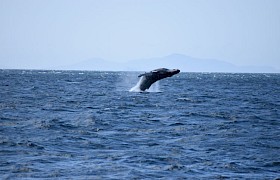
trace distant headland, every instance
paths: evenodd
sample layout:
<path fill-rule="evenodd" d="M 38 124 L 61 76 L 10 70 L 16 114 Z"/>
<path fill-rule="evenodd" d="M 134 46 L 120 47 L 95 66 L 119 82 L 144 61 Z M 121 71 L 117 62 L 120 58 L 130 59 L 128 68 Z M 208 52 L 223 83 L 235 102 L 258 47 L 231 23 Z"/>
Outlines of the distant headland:
<path fill-rule="evenodd" d="M 179 68 L 183 72 L 218 72 L 241 73 L 280 73 L 280 70 L 276 69 L 272 67 L 250 66 L 238 66 L 224 61 L 213 59 L 208 59 L 196 58 L 181 54 L 171 54 L 171 55 L 160 57 L 141 59 L 130 60 L 130 61 L 119 63 L 121 62 L 115 62 L 107 60 L 100 58 L 94 58 L 90 59 L 74 64 L 66 66 L 54 67 L 49 69 L 66 70 L 86 70 L 109 71 L 145 71 L 159 67 L 175 68 Z"/>

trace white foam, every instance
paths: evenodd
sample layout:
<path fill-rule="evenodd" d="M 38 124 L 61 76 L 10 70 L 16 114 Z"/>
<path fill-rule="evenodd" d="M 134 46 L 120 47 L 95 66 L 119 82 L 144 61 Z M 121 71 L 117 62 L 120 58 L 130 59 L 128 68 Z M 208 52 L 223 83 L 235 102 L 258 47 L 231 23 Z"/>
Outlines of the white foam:
<path fill-rule="evenodd" d="M 140 89 L 140 85 L 143 80 L 143 75 L 139 80 L 137 84 L 128 91 L 131 92 L 144 92 Z"/>
<path fill-rule="evenodd" d="M 151 87 L 146 91 L 151 92 L 162 92 L 160 89 L 160 81 L 156 81 L 155 83 L 151 85 Z"/>
<path fill-rule="evenodd" d="M 118 79 L 115 84 L 116 86 L 116 90 L 119 91 L 128 91 L 134 84 L 138 79 L 137 77 L 138 73 L 136 72 L 137 73 L 131 72 L 120 72 L 118 77 Z"/>
<path fill-rule="evenodd" d="M 140 85 L 142 82 L 144 77 L 142 76 L 139 80 L 137 84 L 128 91 L 133 92 L 145 92 L 140 89 Z M 158 80 L 157 82 L 156 82 L 153 84 L 152 85 L 147 91 L 148 92 L 161 92 L 160 89 L 160 85 Z"/>

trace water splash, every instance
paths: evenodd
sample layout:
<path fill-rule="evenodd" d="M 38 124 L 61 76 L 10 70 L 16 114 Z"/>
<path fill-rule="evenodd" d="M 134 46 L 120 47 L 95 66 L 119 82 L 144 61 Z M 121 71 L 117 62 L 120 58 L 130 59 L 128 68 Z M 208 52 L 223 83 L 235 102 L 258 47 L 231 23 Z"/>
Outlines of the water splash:
<path fill-rule="evenodd" d="M 138 79 L 138 77 L 137 79 L 138 73 L 136 72 L 120 72 L 118 75 L 118 79 L 115 85 L 116 85 L 116 90 L 119 91 L 128 91 L 134 84 Z"/>
<path fill-rule="evenodd" d="M 139 80 L 137 84 L 128 91 L 133 92 L 145 92 L 140 89 L 140 85 L 142 82 L 144 77 L 142 76 Z M 147 91 L 148 92 L 161 92 L 160 89 L 160 85 L 158 80 L 157 82 L 156 82 L 153 84 L 152 85 Z"/>
<path fill-rule="evenodd" d="M 160 81 L 158 81 L 153 84 L 152 85 L 147 91 L 150 92 L 162 92 L 160 89 Z"/>
<path fill-rule="evenodd" d="M 139 92 L 143 92 L 145 91 L 140 90 L 140 84 L 142 83 L 144 76 L 140 77 L 140 80 L 138 77 L 139 72 L 121 72 L 117 75 L 119 76 L 117 81 L 115 85 L 116 85 L 116 90 L 119 91 Z M 159 81 L 157 81 L 147 90 L 145 92 L 161 92 L 160 90 L 160 86 Z M 134 83 L 138 80 L 137 84 L 134 86 L 133 87 Z"/>
<path fill-rule="evenodd" d="M 142 76 L 139 80 L 137 84 L 128 91 L 131 92 L 144 92 L 140 89 L 140 85 L 142 82 L 144 77 Z"/>

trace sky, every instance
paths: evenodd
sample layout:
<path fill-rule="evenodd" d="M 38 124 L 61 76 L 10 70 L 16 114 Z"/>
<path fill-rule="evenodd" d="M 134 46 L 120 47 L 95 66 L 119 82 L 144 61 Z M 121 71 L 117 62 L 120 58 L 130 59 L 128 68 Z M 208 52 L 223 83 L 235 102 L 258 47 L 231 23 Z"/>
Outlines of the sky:
<path fill-rule="evenodd" d="M 0 68 L 24 68 L 37 69 L 54 67 L 73 64 L 92 58 L 102 58 L 117 62 L 121 62 L 136 59 L 166 56 L 170 54 L 177 53 L 199 58 L 217 59 L 241 66 L 269 66 L 280 69 L 280 0 L 275 0 L 0 0 Z"/>

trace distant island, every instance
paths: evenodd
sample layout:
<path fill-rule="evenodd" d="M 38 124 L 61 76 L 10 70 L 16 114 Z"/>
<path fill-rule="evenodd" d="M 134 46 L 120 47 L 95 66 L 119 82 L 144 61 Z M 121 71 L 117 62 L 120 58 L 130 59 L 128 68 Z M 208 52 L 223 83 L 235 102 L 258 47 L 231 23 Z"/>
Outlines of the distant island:
<path fill-rule="evenodd" d="M 113 62 L 100 58 L 94 58 L 80 62 L 81 63 L 73 64 L 68 66 L 56 67 L 53 69 L 62 70 L 86 70 L 109 71 L 149 71 L 149 70 L 163 67 L 170 68 L 177 68 L 184 72 L 219 72 L 242 73 L 280 73 L 280 70 L 270 67 L 248 66 L 237 66 L 233 64 L 223 61 L 212 59 L 206 59 L 196 58 L 188 56 L 181 54 L 172 54 L 167 56 L 161 57 L 142 59 L 137 59 L 128 61 L 123 63 Z"/>

